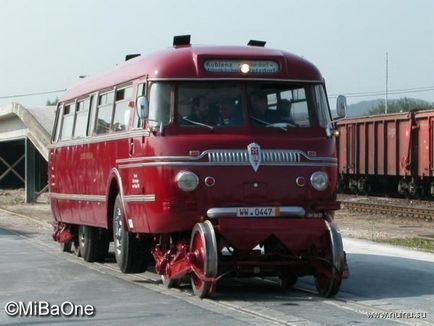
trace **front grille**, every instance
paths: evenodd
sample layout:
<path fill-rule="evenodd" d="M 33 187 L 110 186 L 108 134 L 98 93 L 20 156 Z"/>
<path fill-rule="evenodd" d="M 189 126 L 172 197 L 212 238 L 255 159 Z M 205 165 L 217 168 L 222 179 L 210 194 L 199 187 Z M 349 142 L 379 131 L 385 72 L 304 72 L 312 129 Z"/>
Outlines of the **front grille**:
<path fill-rule="evenodd" d="M 214 151 L 210 151 L 208 154 L 209 162 L 216 163 L 247 163 L 249 162 L 248 158 L 248 154 L 246 150 L 227 150 L 223 151 L 218 150 Z"/>
<path fill-rule="evenodd" d="M 280 164 L 300 162 L 301 156 L 300 152 L 296 151 L 286 150 L 261 150 L 261 160 L 263 164 Z M 208 156 L 209 162 L 216 163 L 244 163 L 248 164 L 249 162 L 248 154 L 247 150 L 212 150 L 208 152 Z"/>
<path fill-rule="evenodd" d="M 295 151 L 291 151 L 271 150 L 263 150 L 261 153 L 261 159 L 263 163 L 289 163 L 300 162 L 300 153 Z"/>

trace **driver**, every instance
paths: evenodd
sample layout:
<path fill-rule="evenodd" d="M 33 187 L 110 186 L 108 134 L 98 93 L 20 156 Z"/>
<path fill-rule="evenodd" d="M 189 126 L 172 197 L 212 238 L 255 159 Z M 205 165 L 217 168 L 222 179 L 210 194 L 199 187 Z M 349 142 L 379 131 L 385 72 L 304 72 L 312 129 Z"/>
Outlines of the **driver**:
<path fill-rule="evenodd" d="M 196 122 L 207 124 L 210 122 L 209 113 L 209 107 L 207 99 L 203 96 L 198 96 L 194 98 L 193 97 L 192 105 L 192 109 L 191 114 L 186 118 L 189 120 Z"/>

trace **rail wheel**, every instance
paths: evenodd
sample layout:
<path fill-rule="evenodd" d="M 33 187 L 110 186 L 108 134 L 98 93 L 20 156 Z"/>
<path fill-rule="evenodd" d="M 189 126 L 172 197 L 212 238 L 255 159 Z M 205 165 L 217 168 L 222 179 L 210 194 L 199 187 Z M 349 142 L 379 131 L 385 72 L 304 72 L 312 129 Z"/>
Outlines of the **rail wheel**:
<path fill-rule="evenodd" d="M 217 276 L 218 268 L 218 259 L 217 244 L 214 229 L 210 221 L 204 221 L 206 222 L 196 224 L 193 229 L 190 244 L 190 251 L 193 257 L 192 262 L 191 262 L 193 270 L 191 274 L 191 282 L 194 294 L 200 298 L 204 298 L 213 295 L 214 287 L 213 281 L 205 280 L 203 278 L 214 278 Z"/>
<path fill-rule="evenodd" d="M 59 243 L 61 252 L 71 253 L 74 237 L 73 235 L 72 239 L 71 239 L 67 241 Z"/>
<path fill-rule="evenodd" d="M 178 279 L 171 278 L 166 275 L 161 275 L 161 278 L 163 286 L 169 289 L 174 287 L 178 287 L 180 283 L 180 280 Z"/>
<path fill-rule="evenodd" d="M 342 240 L 341 236 L 334 225 L 325 221 L 328 231 L 328 253 L 324 260 L 321 260 L 321 266 L 323 267 L 318 270 L 315 276 L 315 284 L 319 294 L 324 297 L 330 297 L 336 295 L 340 288 L 342 279 L 344 259 L 344 254 Z"/>
<path fill-rule="evenodd" d="M 178 287 L 180 283 L 180 279 L 176 279 L 171 277 L 170 274 L 170 266 L 168 262 L 167 264 L 164 272 L 165 273 L 160 275 L 162 282 L 163 286 L 169 289 L 174 287 Z M 170 248 L 174 245 L 172 237 L 169 235 L 163 235 L 160 240 L 160 244 L 161 244 L 164 252 L 170 252 L 170 259 L 168 260 L 172 261 L 173 257 L 177 255 L 170 250 Z"/>
<path fill-rule="evenodd" d="M 120 269 L 123 273 L 140 273 L 146 270 L 148 263 L 148 255 L 145 250 L 149 249 L 146 242 L 144 239 L 137 238 L 133 233 L 127 231 L 125 224 L 125 215 L 120 195 L 117 195 L 115 202 L 113 216 L 113 234 L 115 257 L 117 263 Z"/>

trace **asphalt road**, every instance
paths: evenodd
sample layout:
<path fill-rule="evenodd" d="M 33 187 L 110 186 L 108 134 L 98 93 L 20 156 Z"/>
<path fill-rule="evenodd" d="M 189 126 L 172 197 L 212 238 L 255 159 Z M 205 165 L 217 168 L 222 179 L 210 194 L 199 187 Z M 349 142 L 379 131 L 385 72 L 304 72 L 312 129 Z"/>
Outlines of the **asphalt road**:
<path fill-rule="evenodd" d="M 379 325 L 405 324 L 412 325 L 434 325 L 434 254 L 426 253 L 363 241 L 351 239 L 344 239 L 351 273 L 350 278 L 344 281 L 341 291 L 335 299 L 323 299 L 315 294 L 312 278 L 301 278 L 294 289 L 284 293 L 273 280 L 247 279 L 234 279 L 222 280 L 213 299 L 201 300 L 193 296 L 187 283 L 179 289 L 166 289 L 160 284 L 158 276 L 149 272 L 141 274 L 129 275 L 120 273 L 111 257 L 104 263 L 87 263 L 71 254 L 61 253 L 57 244 L 51 240 L 49 228 L 45 225 L 0 211 L 0 324 L 45 324 L 158 325 L 321 325 L 346 325 L 350 324 Z M 22 302 L 22 308 L 36 310 L 49 304 L 51 310 L 63 304 L 68 314 L 73 304 L 83 306 L 90 305 L 96 310 L 92 316 L 28 317 L 11 317 L 6 314 L 6 304 L 10 302 Z M 419 316 L 409 316 L 410 313 L 419 313 Z M 377 318 L 372 318 L 372 314 L 377 314 Z"/>

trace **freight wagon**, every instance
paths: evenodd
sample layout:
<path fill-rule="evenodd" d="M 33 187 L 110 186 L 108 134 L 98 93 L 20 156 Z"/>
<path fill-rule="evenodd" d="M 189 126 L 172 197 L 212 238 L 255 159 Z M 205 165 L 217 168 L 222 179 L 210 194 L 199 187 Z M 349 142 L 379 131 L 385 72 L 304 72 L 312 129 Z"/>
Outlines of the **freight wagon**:
<path fill-rule="evenodd" d="M 434 197 L 434 139 L 433 135 L 434 119 L 434 111 L 420 111 L 342 119 L 335 124 L 339 134 L 338 144 L 339 187 L 341 191 L 346 192 L 365 194 L 369 193 L 386 195 L 393 194 L 420 197 Z"/>

